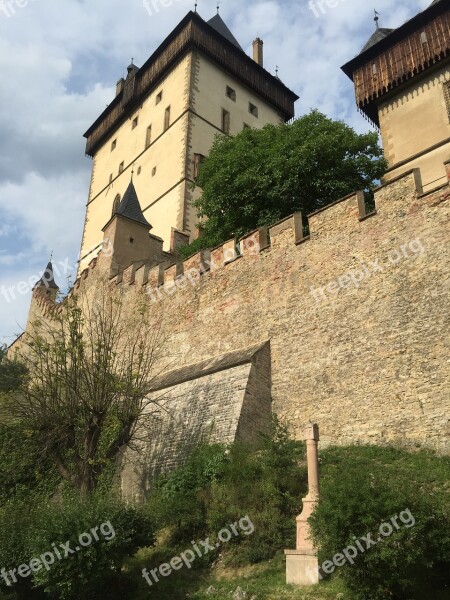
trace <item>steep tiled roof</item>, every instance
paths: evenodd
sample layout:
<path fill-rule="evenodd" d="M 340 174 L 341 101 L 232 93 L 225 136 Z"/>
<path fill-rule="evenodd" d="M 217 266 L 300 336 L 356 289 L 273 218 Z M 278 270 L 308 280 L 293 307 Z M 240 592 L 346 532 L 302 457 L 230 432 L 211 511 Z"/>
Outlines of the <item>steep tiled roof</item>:
<path fill-rule="evenodd" d="M 138 222 L 151 228 L 151 226 L 145 218 L 142 211 L 134 185 L 132 181 L 131 181 L 117 209 L 115 214 L 117 214 Z"/>
<path fill-rule="evenodd" d="M 40 280 L 37 281 L 34 287 L 44 287 L 52 289 L 59 290 L 59 286 L 55 283 L 54 274 L 52 262 L 50 261 L 47 266 Z"/>
<path fill-rule="evenodd" d="M 217 14 L 207 22 L 213 28 L 226 39 L 238 48 L 243 51 L 242 47 L 240 45 L 227 26 L 219 14 Z"/>

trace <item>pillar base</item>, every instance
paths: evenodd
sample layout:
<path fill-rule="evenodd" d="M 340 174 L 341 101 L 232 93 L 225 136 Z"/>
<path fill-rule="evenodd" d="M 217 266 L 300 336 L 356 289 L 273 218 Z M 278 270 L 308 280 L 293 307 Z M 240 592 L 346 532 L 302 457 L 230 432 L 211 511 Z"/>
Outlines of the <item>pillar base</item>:
<path fill-rule="evenodd" d="M 320 580 L 319 575 L 319 568 L 318 557 L 316 553 L 306 550 L 285 550 L 286 560 L 286 583 L 288 584 L 300 586 L 309 586 L 318 584 Z"/>

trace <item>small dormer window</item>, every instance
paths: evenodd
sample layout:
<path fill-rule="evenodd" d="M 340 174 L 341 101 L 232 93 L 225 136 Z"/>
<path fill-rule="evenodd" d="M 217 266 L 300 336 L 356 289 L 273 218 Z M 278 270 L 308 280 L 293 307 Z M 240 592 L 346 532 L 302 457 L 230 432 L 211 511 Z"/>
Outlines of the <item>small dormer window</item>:
<path fill-rule="evenodd" d="M 233 101 L 236 102 L 236 91 L 232 88 L 229 86 L 227 86 L 226 89 L 226 96 Z"/>
<path fill-rule="evenodd" d="M 253 116 L 258 117 L 259 112 L 257 106 L 251 103 L 249 103 L 249 111 Z"/>

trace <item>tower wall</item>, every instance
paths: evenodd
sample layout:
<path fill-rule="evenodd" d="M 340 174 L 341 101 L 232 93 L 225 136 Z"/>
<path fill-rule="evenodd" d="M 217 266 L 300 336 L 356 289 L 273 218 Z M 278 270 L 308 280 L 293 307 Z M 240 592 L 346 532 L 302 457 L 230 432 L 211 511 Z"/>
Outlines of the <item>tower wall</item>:
<path fill-rule="evenodd" d="M 379 106 L 379 118 L 384 150 L 390 169 L 384 178 L 387 181 L 412 168 L 421 168 L 424 191 L 429 190 L 446 181 L 446 175 L 443 163 L 450 158 L 450 103 L 447 107 L 445 84 L 450 82 L 450 65 L 445 65 L 432 73 L 428 73 L 419 81 L 413 80 L 410 86 L 398 91 L 396 95 Z M 438 146 L 430 152 L 429 149 Z"/>

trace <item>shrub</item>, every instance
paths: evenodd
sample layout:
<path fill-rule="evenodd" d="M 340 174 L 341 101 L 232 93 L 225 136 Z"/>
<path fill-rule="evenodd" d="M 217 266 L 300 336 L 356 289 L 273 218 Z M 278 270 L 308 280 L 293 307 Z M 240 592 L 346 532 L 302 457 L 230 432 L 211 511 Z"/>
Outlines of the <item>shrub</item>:
<path fill-rule="evenodd" d="M 229 560 L 235 563 L 256 562 L 274 556 L 277 550 L 294 543 L 295 535 L 294 517 L 300 511 L 302 494 L 306 489 L 306 470 L 299 464 L 304 455 L 303 444 L 290 440 L 285 428 L 274 422 L 272 434 L 263 439 L 258 450 L 236 442 L 227 449 L 222 446 L 201 446 L 195 450 L 184 466 L 158 482 L 155 491 L 149 499 L 148 507 L 157 517 L 158 529 L 169 528 L 171 533 L 168 539 L 170 543 L 190 546 L 191 541 L 215 534 L 246 516 L 250 518 L 256 529 L 251 536 L 245 535 L 233 536 L 232 542 L 223 548 Z"/>
<path fill-rule="evenodd" d="M 190 541 L 206 533 L 207 509 L 210 497 L 210 487 L 213 481 L 221 477 L 223 473 L 227 459 L 225 446 L 217 445 L 201 445 L 194 450 L 184 465 L 166 476 L 161 477 L 156 483 L 154 491 L 148 502 L 148 510 L 153 516 L 159 529 L 169 528 L 170 533 L 168 542 L 174 544 L 181 542 Z"/>
<path fill-rule="evenodd" d="M 443 590 L 447 582 L 450 563 L 450 458 L 440 458 L 428 452 L 410 453 L 392 448 L 366 447 L 330 448 L 322 453 L 321 482 L 321 500 L 311 520 L 312 528 L 317 542 L 320 546 L 320 561 L 329 560 L 349 546 L 355 546 L 355 540 L 371 532 L 373 540 L 383 540 L 354 557 L 354 566 L 347 562 L 338 570 L 351 590 L 362 600 L 396 599 L 400 600 L 421 598 L 420 587 L 426 590 L 424 598 L 434 597 L 432 590 Z M 403 513 L 404 523 L 399 520 L 400 530 L 394 529 L 392 535 L 383 538 L 379 532 L 380 526 L 407 509 L 414 517 L 406 527 L 408 513 Z"/>
<path fill-rule="evenodd" d="M 210 532 L 217 532 L 247 515 L 251 520 L 255 529 L 252 535 L 241 535 L 232 539 L 227 554 L 227 561 L 236 564 L 254 563 L 271 558 L 281 549 L 295 546 L 295 517 L 301 510 L 301 499 L 306 491 L 306 470 L 303 463 L 304 455 L 304 443 L 291 440 L 285 427 L 275 421 L 271 435 L 264 438 L 261 450 L 251 453 L 245 445 L 235 444 L 231 449 L 227 467 L 222 478 L 212 484 L 211 500 L 208 512 L 208 524 Z"/>
<path fill-rule="evenodd" d="M 14 591 L 19 598 L 24 585 L 28 588 L 29 595 L 24 597 L 32 598 L 41 591 L 45 592 L 45 597 L 61 600 L 69 600 L 81 598 L 101 598 L 106 589 L 111 589 L 107 596 L 111 599 L 122 597 L 123 578 L 120 574 L 126 559 L 135 554 L 139 548 L 154 544 L 153 524 L 143 510 L 127 506 L 114 499 L 106 499 L 99 496 L 88 500 L 68 499 L 62 504 L 45 503 L 31 512 L 22 505 L 11 505 L 7 511 L 0 513 L 5 525 L 0 534 L 1 547 L 0 556 L 1 562 L 16 568 L 23 564 L 30 564 L 31 559 L 38 559 L 45 564 L 41 557 L 45 557 L 49 568 L 40 567 L 26 579 L 19 579 L 20 586 L 14 586 Z M 31 584 L 38 589 L 32 592 Z M 11 518 L 7 527 L 5 520 Z"/>

